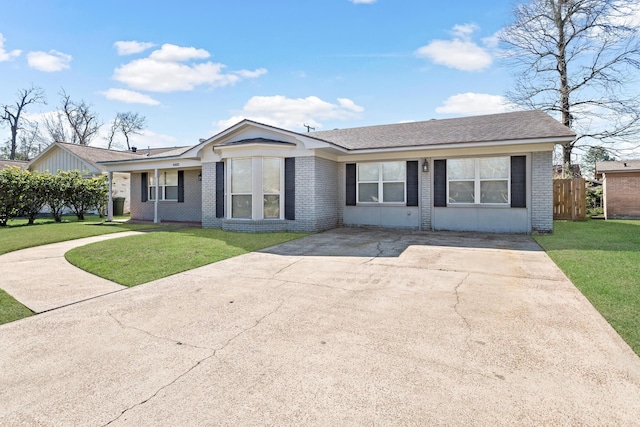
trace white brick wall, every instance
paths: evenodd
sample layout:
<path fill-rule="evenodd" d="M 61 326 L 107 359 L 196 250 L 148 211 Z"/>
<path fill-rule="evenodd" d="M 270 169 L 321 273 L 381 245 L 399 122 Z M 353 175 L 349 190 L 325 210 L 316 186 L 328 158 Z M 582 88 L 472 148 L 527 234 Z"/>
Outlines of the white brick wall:
<path fill-rule="evenodd" d="M 431 192 L 431 178 L 432 168 L 431 159 L 426 159 L 430 164 L 428 173 L 422 172 L 422 163 L 419 161 L 420 187 L 419 189 L 420 193 L 420 201 L 421 223 L 421 230 L 428 231 L 432 229 L 431 216 L 432 197 Z"/>
<path fill-rule="evenodd" d="M 216 165 L 215 161 L 210 163 L 202 163 L 202 210 L 201 214 L 202 218 L 202 226 L 205 228 L 221 228 L 221 219 L 216 218 L 216 195 L 215 191 L 216 185 Z"/>
<path fill-rule="evenodd" d="M 532 173 L 531 174 L 531 219 L 532 231 L 537 232 L 551 232 L 553 229 L 553 193 L 552 170 L 552 151 L 545 152 L 536 152 L 532 153 L 531 164 Z"/>

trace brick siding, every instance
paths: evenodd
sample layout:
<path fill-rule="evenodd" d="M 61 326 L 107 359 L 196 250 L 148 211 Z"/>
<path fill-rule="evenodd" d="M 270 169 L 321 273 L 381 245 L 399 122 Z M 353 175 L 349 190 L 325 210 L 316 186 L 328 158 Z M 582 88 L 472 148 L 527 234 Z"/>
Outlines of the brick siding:
<path fill-rule="evenodd" d="M 604 181 L 605 215 L 607 219 L 640 219 L 640 170 L 639 172 L 615 173 L 606 173 Z"/>
<path fill-rule="evenodd" d="M 533 152 L 531 158 L 531 221 L 532 231 L 539 232 L 551 232 L 553 229 L 553 192 L 552 169 L 552 151 L 546 151 L 544 152 Z"/>
<path fill-rule="evenodd" d="M 431 181 L 432 165 L 430 159 L 426 159 L 430 164 L 430 172 L 426 173 L 422 172 L 422 163 L 419 162 L 420 187 L 419 190 L 420 194 L 421 230 L 428 231 L 432 229 L 431 217 L 432 207 Z"/>
<path fill-rule="evenodd" d="M 201 222 L 202 202 L 202 198 L 201 183 L 198 178 L 200 170 L 184 170 L 184 202 L 180 203 L 173 201 L 158 201 L 158 217 L 160 222 L 167 221 Z M 147 220 L 153 221 L 154 217 L 154 201 L 141 202 L 141 173 L 131 173 L 131 202 L 130 207 L 132 219 Z"/>

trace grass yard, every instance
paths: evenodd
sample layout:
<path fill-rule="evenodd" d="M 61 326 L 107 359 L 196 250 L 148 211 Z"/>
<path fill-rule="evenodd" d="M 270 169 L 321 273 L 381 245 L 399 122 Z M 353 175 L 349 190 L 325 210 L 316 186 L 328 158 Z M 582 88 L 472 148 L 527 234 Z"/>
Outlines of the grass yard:
<path fill-rule="evenodd" d="M 83 222 L 78 222 L 75 216 L 65 216 L 62 223 L 56 223 L 50 218 L 37 219 L 34 225 L 28 227 L 26 220 L 9 220 L 7 227 L 0 227 L 0 255 L 17 250 L 36 246 L 98 235 L 135 230 L 142 230 L 157 227 L 151 224 L 132 224 L 115 222 L 107 223 L 97 216 L 86 216 Z"/>
<path fill-rule="evenodd" d="M 134 286 L 225 259 L 261 249 L 305 236 L 307 234 L 295 233 L 235 233 L 215 229 L 185 228 L 163 232 L 156 232 L 95 243 L 73 249 L 66 254 L 66 259 L 74 265 L 96 275 L 126 286 Z"/>
<path fill-rule="evenodd" d="M 583 222 L 555 222 L 553 235 L 539 235 L 534 238 L 577 287 L 638 355 L 640 355 L 640 221 L 611 220 L 605 221 L 590 220 Z"/>
<path fill-rule="evenodd" d="M 33 312 L 26 307 L 21 304 L 8 294 L 0 288 L 0 324 L 6 323 L 21 319 L 33 315 Z"/>

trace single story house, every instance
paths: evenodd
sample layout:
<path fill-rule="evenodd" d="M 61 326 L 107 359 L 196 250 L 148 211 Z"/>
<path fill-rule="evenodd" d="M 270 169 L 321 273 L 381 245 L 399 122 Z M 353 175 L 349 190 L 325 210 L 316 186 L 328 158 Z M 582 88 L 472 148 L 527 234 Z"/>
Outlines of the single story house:
<path fill-rule="evenodd" d="M 26 165 L 28 170 L 35 171 L 56 173 L 60 171 L 78 170 L 87 178 L 101 175 L 107 173 L 106 167 L 98 162 L 105 161 L 136 159 L 146 156 L 147 151 L 120 151 L 75 144 L 56 142 L 48 146 Z M 126 173 L 112 173 L 111 178 L 111 189 L 112 197 L 120 197 L 125 198 L 124 212 L 129 212 L 130 196 L 130 175 Z M 157 149 L 155 153 L 170 150 L 168 149 Z"/>
<path fill-rule="evenodd" d="M 523 111 L 510 113 L 302 133 L 245 120 L 192 147 L 143 158 L 101 162 L 110 173 L 131 173 L 131 218 L 142 220 L 199 222 L 206 228 L 242 231 L 317 231 L 340 226 L 404 227 L 423 230 L 448 230 L 529 233 L 533 231 L 550 232 L 553 226 L 552 155 L 555 145 L 572 141 L 576 137 L 572 131 L 542 111 Z"/>
<path fill-rule="evenodd" d="M 625 161 L 610 161 L 596 162 L 596 179 L 602 180 L 603 186 L 603 205 L 605 219 L 640 219 L 640 160 L 629 160 Z"/>

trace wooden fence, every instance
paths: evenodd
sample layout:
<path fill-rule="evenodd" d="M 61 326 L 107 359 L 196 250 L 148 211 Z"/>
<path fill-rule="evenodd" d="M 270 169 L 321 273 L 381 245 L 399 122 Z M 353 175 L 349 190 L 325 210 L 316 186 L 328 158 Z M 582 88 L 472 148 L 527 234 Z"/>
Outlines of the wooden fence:
<path fill-rule="evenodd" d="M 553 197 L 554 201 L 553 208 L 553 216 L 554 220 L 586 220 L 586 187 L 584 178 L 575 178 L 571 179 L 553 179 Z"/>

